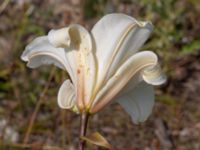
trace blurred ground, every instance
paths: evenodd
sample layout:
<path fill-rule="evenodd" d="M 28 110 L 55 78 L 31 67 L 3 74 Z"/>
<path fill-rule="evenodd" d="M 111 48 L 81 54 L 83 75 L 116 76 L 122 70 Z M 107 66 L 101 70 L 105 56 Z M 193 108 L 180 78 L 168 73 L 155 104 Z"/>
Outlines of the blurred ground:
<path fill-rule="evenodd" d="M 168 76 L 168 83 L 157 89 L 156 103 L 155 108 L 149 120 L 140 125 L 133 125 L 129 117 L 118 104 L 113 104 L 100 113 L 95 115 L 90 121 L 90 128 L 88 132 L 98 131 L 104 135 L 116 150 L 200 150 L 200 112 L 199 108 L 200 104 L 200 46 L 200 3 L 195 0 L 154 0 L 150 1 L 144 0 L 85 0 L 85 2 L 78 0 L 0 0 L 0 149 L 33 149 L 58 150 L 62 149 L 75 150 L 78 140 L 78 131 L 79 119 L 77 115 L 67 111 L 61 111 L 58 107 L 56 101 L 56 97 L 59 86 L 67 76 L 64 72 L 51 66 L 33 70 L 26 68 L 25 63 L 20 60 L 20 56 L 24 48 L 31 40 L 40 35 L 46 34 L 51 28 L 58 28 L 69 25 L 71 23 L 79 23 L 90 29 L 97 20 L 103 15 L 112 12 L 122 12 L 142 20 L 151 20 L 155 27 L 153 35 L 143 48 L 154 50 L 160 56 L 163 67 Z M 33 112 L 37 112 L 29 138 L 25 139 L 27 144 L 23 144 L 24 140 Z M 98 149 L 92 145 L 87 149 Z"/>

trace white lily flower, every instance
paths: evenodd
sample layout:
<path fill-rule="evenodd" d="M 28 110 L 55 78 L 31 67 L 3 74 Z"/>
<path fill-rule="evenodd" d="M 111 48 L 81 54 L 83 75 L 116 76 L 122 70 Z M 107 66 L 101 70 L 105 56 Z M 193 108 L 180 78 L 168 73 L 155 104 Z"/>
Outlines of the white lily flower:
<path fill-rule="evenodd" d="M 47 36 L 38 37 L 31 43 L 27 46 L 21 57 L 23 60 L 28 62 L 28 67 L 35 68 L 45 64 L 53 64 L 67 71 L 71 79 L 72 80 L 67 79 L 62 85 L 58 93 L 58 104 L 61 108 L 74 110 L 75 109 L 80 113 L 87 112 L 93 114 L 99 111 L 112 101 L 116 101 L 123 106 L 134 122 L 137 123 L 145 121 L 151 112 L 154 104 L 154 96 L 153 85 L 159 85 L 165 82 L 166 79 L 161 70 L 158 63 L 158 59 L 156 54 L 150 51 L 137 52 L 148 38 L 153 28 L 151 23 L 147 22 L 141 22 L 129 16 L 122 14 L 110 14 L 105 16 L 95 25 L 90 33 L 82 26 L 75 24 L 69 26 L 65 28 L 50 31 Z"/>

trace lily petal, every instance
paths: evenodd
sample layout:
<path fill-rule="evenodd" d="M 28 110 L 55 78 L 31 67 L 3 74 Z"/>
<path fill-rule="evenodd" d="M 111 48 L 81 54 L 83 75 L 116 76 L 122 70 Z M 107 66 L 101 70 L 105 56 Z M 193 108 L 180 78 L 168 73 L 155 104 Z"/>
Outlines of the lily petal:
<path fill-rule="evenodd" d="M 144 80 L 147 83 L 153 85 L 160 85 L 166 82 L 167 79 L 165 74 L 162 71 L 159 64 L 155 64 L 157 65 L 148 66 L 150 67 L 145 67 L 142 72 L 139 72 L 134 75 L 134 79 L 133 77 L 128 83 L 118 94 L 118 96 L 121 96 L 128 92 L 130 92 L 134 90 L 135 86 Z"/>
<path fill-rule="evenodd" d="M 42 36 L 33 40 L 25 49 L 25 50 L 21 56 L 21 59 L 28 62 L 27 66 L 31 68 L 35 68 L 40 66 L 42 65 L 46 65 L 53 64 L 62 69 L 67 71 L 74 82 L 75 82 L 75 79 L 72 70 L 68 61 L 65 54 L 65 49 L 61 48 L 55 48 L 49 41 L 47 37 L 48 36 Z"/>
<path fill-rule="evenodd" d="M 109 14 L 104 17 L 98 22 L 97 23 L 92 30 L 92 34 L 95 42 L 96 49 L 96 53 L 98 64 L 98 73 L 97 86 L 102 85 L 112 76 L 117 68 L 127 59 L 131 56 L 138 51 L 138 50 L 144 43 L 148 38 L 152 30 L 152 24 L 148 22 L 140 22 L 133 18 L 129 16 L 122 14 Z"/>
<path fill-rule="evenodd" d="M 154 66 L 150 66 L 144 69 L 143 74 L 143 79 L 148 83 L 154 85 L 160 85 L 166 82 L 167 79 L 165 74 L 162 72 L 159 64 L 158 64 Z"/>
<path fill-rule="evenodd" d="M 53 29 L 49 31 L 48 35 L 48 39 L 50 43 L 56 47 L 60 47 L 64 48 L 66 47 L 70 47 L 71 40 L 68 32 L 69 31 L 69 27 L 64 27 L 66 28 L 56 29 L 58 30 Z"/>
<path fill-rule="evenodd" d="M 157 64 L 157 58 L 156 54 L 150 51 L 142 51 L 144 52 L 139 52 L 129 58 L 116 72 L 108 81 L 105 85 L 98 93 L 93 103 L 93 107 L 91 109 L 91 113 L 94 113 L 98 111 L 106 105 L 118 94 L 120 90 L 122 90 L 132 78 L 138 78 L 137 74 L 140 73 L 142 74 L 143 69 L 149 66 L 153 66 Z"/>
<path fill-rule="evenodd" d="M 148 118 L 152 111 L 154 104 L 154 90 L 153 86 L 148 84 L 143 81 L 144 82 L 139 83 L 133 90 L 117 98 L 116 99 L 117 102 L 122 105 L 122 106 L 125 110 L 131 117 L 133 122 L 137 124 L 138 123 L 143 122 Z"/>
<path fill-rule="evenodd" d="M 21 59 L 28 62 L 28 67 L 33 68 L 40 67 L 38 66 L 44 65 L 53 64 L 62 69 L 66 70 L 66 66 L 65 57 L 63 57 L 64 51 L 63 49 L 57 49 L 52 46 L 49 42 L 47 37 L 46 36 L 42 36 L 35 39 L 27 46 L 26 46 L 25 50 L 21 56 Z"/>
<path fill-rule="evenodd" d="M 50 31 L 48 35 L 49 40 L 54 46 L 59 47 L 65 48 L 66 52 L 66 56 L 72 69 L 73 73 L 77 80 L 76 84 L 78 104 L 79 104 L 79 108 L 85 107 L 90 100 L 92 95 L 92 92 L 94 88 L 96 76 L 96 64 L 94 56 L 93 45 L 93 43 L 90 35 L 88 31 L 83 27 L 79 25 L 75 24 L 73 24 L 66 28 L 55 30 Z"/>
<path fill-rule="evenodd" d="M 65 60 L 67 58 L 63 57 L 64 51 L 63 49 L 57 49 L 52 46 L 49 42 L 46 36 L 41 36 L 43 37 L 39 37 L 34 40 L 26 47 L 24 52 L 23 53 L 21 57 L 22 60 L 27 61 L 28 61 L 28 66 L 32 68 L 35 68 L 45 64 L 54 64 L 58 67 L 66 70 L 65 65 L 66 67 Z M 35 58 L 33 57 L 37 57 L 36 56 L 40 58 L 41 59 Z M 31 60 L 34 58 L 34 61 Z"/>
<path fill-rule="evenodd" d="M 58 93 L 58 103 L 59 107 L 63 108 L 64 109 L 68 109 L 72 108 L 75 104 L 76 97 L 75 92 L 75 90 L 73 84 L 69 81 L 71 80 L 66 80 L 61 86 Z"/>

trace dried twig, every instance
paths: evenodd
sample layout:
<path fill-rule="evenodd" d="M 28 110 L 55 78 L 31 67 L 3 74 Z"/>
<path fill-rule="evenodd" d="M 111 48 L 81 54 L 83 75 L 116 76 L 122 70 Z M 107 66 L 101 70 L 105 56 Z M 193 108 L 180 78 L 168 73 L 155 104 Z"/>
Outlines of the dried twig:
<path fill-rule="evenodd" d="M 44 97 L 49 87 L 51 81 L 54 75 L 55 69 L 54 67 L 51 71 L 50 75 L 49 76 L 48 81 L 43 90 L 40 96 L 38 101 L 37 102 L 36 106 L 33 113 L 32 113 L 29 123 L 28 128 L 27 130 L 24 138 L 23 143 L 26 144 L 28 143 L 30 134 L 32 130 L 34 122 L 39 111 L 41 104 L 43 103 Z"/>
<path fill-rule="evenodd" d="M 156 129 L 155 133 L 158 138 L 160 142 L 163 147 L 163 149 L 167 150 L 172 148 L 173 146 L 173 142 L 171 138 L 171 136 L 169 132 L 169 130 L 166 123 L 162 120 L 161 119 L 157 119 L 155 122 Z"/>

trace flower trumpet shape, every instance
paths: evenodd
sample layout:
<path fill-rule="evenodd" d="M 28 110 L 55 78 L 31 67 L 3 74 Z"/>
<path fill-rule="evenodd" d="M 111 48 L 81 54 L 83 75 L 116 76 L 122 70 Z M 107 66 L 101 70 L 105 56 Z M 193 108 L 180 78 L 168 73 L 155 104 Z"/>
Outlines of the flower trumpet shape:
<path fill-rule="evenodd" d="M 151 113 L 154 103 L 154 96 L 153 85 L 159 85 L 165 82 L 166 79 L 161 70 L 158 63 L 158 59 L 156 54 L 150 51 L 144 51 L 138 52 L 139 49 L 148 38 L 153 28 L 151 23 L 147 22 L 141 22 L 129 16 L 122 14 L 110 14 L 105 16 L 99 21 L 94 26 L 90 33 L 83 27 L 77 24 L 73 24 L 64 28 L 50 31 L 47 36 L 41 36 L 32 41 L 25 49 L 21 57 L 23 60 L 28 62 L 27 67 L 34 68 L 47 64 L 53 64 L 62 69 L 68 72 L 71 79 L 67 79 L 61 86 L 58 93 L 58 105 L 64 109 L 70 109 L 80 113 L 86 113 L 94 114 L 111 102 L 116 101 L 125 109 L 135 123 L 144 122 Z"/>

